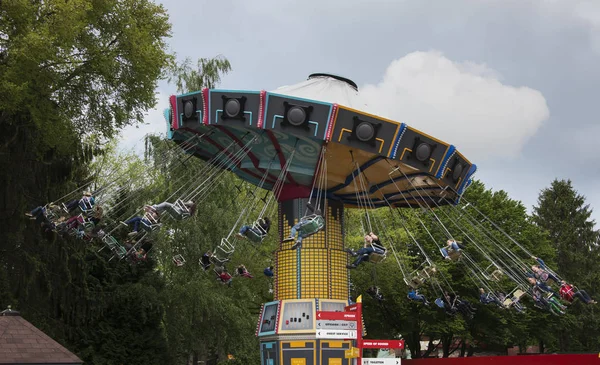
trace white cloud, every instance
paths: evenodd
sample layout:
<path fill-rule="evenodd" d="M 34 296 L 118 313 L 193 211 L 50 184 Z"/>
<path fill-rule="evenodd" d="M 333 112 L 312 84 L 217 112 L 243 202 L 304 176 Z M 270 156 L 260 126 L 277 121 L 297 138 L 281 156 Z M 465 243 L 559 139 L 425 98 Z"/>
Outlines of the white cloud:
<path fill-rule="evenodd" d="M 163 110 L 169 107 L 168 101 L 169 95 L 158 90 L 156 92 L 157 103 L 154 109 L 149 110 L 144 119 L 144 123 L 136 126 L 130 126 L 123 129 L 120 134 L 118 148 L 123 151 L 133 151 L 137 153 L 143 153 L 144 149 L 144 136 L 149 133 L 156 134 L 166 135 L 167 125 L 163 115 Z"/>
<path fill-rule="evenodd" d="M 549 110 L 544 97 L 539 91 L 526 87 L 515 87 L 502 84 L 499 73 L 483 64 L 468 62 L 457 63 L 450 60 L 437 51 L 414 52 L 392 62 L 387 69 L 381 82 L 376 85 L 367 85 L 361 88 L 361 93 L 369 107 L 369 111 L 377 115 L 404 122 L 411 126 L 457 146 L 469 159 L 480 162 L 484 159 L 501 156 L 517 157 L 526 141 L 532 137 L 549 116 Z"/>

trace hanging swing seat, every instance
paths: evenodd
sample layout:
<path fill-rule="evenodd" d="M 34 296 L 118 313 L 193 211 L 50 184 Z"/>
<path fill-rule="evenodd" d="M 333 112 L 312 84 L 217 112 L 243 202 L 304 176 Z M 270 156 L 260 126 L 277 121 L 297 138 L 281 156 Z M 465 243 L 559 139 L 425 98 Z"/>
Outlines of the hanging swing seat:
<path fill-rule="evenodd" d="M 447 251 L 449 256 L 452 261 L 458 261 L 462 255 L 462 254 L 461 250 L 455 250 L 451 248 L 448 248 Z"/>
<path fill-rule="evenodd" d="M 115 256 L 119 257 L 119 259 L 123 259 L 127 254 L 127 250 L 112 236 L 111 235 L 107 235 L 102 238 L 103 243 L 109 248 L 114 255 L 109 261 Z"/>
<path fill-rule="evenodd" d="M 412 287 L 410 288 L 416 289 L 422 285 L 423 283 L 423 281 L 420 277 L 416 276 L 415 276 L 410 279 L 410 280 L 405 278 L 404 280 L 407 286 Z"/>
<path fill-rule="evenodd" d="M 497 282 L 501 280 L 504 274 L 503 273 L 500 269 L 497 269 L 492 272 L 489 278 L 491 279 L 489 280 L 495 281 Z"/>
<path fill-rule="evenodd" d="M 178 255 L 173 256 L 172 260 L 174 264 L 178 267 L 180 267 L 184 265 L 186 261 L 185 262 L 185 258 L 180 254 L 176 254 Z"/>
<path fill-rule="evenodd" d="M 523 290 L 519 289 L 515 289 L 512 293 L 507 295 L 506 298 L 503 303 L 504 307 L 508 308 L 514 304 L 516 304 L 525 293 Z"/>
<path fill-rule="evenodd" d="M 488 280 L 497 282 L 501 280 L 504 274 L 503 272 L 496 264 L 492 263 L 485 269 L 485 273 L 482 273 L 484 277 Z M 490 274 L 490 269 L 494 267 L 495 268 Z"/>
<path fill-rule="evenodd" d="M 410 280 L 404 279 L 405 283 L 412 288 L 416 289 L 424 283 L 429 279 L 435 274 L 437 270 L 435 266 L 427 266 L 420 270 L 419 269 L 410 274 Z"/>
<path fill-rule="evenodd" d="M 220 244 L 216 247 L 225 254 L 228 255 L 232 254 L 234 252 L 235 248 L 228 240 L 227 238 L 222 238 Z"/>
<path fill-rule="evenodd" d="M 161 224 L 159 222 L 152 214 L 146 213 L 144 216 L 142 221 L 140 221 L 141 227 L 144 230 L 149 233 L 151 233 L 155 230 L 159 228 L 160 228 Z M 150 224 L 146 223 L 149 222 Z"/>
<path fill-rule="evenodd" d="M 261 218 L 252 225 L 252 228 L 247 230 L 245 235 L 251 241 L 256 243 L 260 243 L 266 238 L 267 234 L 267 232 L 261 227 L 260 222 Z"/>
<path fill-rule="evenodd" d="M 78 226 L 73 228 L 70 228 L 67 233 L 72 236 L 82 236 L 84 232 L 88 233 L 92 231 L 95 227 L 95 224 L 91 221 L 82 215 L 84 214 L 79 214 L 76 219 L 78 224 Z"/>
<path fill-rule="evenodd" d="M 78 204 L 78 207 L 82 214 L 86 216 L 88 216 L 93 212 L 95 204 L 89 199 L 81 199 Z"/>
<path fill-rule="evenodd" d="M 299 234 L 304 238 L 314 234 L 318 232 L 323 229 L 325 224 L 325 220 L 323 216 L 314 214 L 301 218 L 301 221 L 307 221 L 298 230 Z"/>
<path fill-rule="evenodd" d="M 220 243 L 214 250 L 210 260 L 215 266 L 219 266 L 228 261 L 229 261 L 229 256 L 234 252 L 235 248 L 226 238 L 222 238 Z"/>
<path fill-rule="evenodd" d="M 432 277 L 437 271 L 437 270 L 435 266 L 427 266 L 422 270 L 423 276 L 425 276 L 428 278 Z"/>
<path fill-rule="evenodd" d="M 52 204 L 47 204 L 44 208 L 44 214 L 46 218 L 52 222 L 55 222 L 60 219 L 60 216 L 57 211 L 60 208 Z"/>
<path fill-rule="evenodd" d="M 215 250 L 212 255 L 209 259 L 212 264 L 216 266 L 220 266 L 229 261 L 229 259 L 227 258 L 222 258 L 218 257 L 218 255 L 217 250 Z"/>
<path fill-rule="evenodd" d="M 368 261 L 372 263 L 378 263 L 386 259 L 387 250 L 384 246 L 375 243 L 371 243 L 371 247 L 373 248 L 374 252 L 369 255 Z"/>
<path fill-rule="evenodd" d="M 173 216 L 173 218 L 178 219 L 185 219 L 190 217 L 191 216 L 189 208 L 188 208 L 183 200 L 179 199 L 177 199 L 175 203 L 175 205 L 179 210 L 182 214 L 178 217 Z"/>

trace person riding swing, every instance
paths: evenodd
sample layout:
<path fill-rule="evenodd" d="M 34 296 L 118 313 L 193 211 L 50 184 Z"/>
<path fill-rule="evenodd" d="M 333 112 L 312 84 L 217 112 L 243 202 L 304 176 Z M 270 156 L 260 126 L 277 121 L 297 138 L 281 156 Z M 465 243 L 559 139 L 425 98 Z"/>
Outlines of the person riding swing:
<path fill-rule="evenodd" d="M 294 250 L 302 247 L 302 240 L 307 237 L 320 231 L 324 226 L 324 217 L 323 217 L 320 209 L 316 209 L 309 203 L 307 203 L 307 209 L 314 213 L 307 216 L 301 218 L 291 229 L 290 236 L 284 239 L 282 242 L 288 242 L 296 240 L 295 244 L 290 248 Z"/>
<path fill-rule="evenodd" d="M 364 261 L 368 261 L 371 255 L 385 255 L 385 249 L 381 243 L 377 235 L 372 232 L 371 232 L 364 237 L 365 242 L 363 248 L 356 251 L 349 249 L 344 250 L 353 256 L 358 258 L 351 264 L 347 265 L 347 269 L 354 269 Z"/>
<path fill-rule="evenodd" d="M 259 218 L 255 224 L 251 226 L 249 225 L 245 225 L 241 227 L 237 235 L 240 238 L 245 239 L 249 238 L 254 241 L 254 240 L 261 241 L 265 238 L 269 231 L 271 226 L 271 221 L 269 217 L 265 217 L 263 218 Z"/>

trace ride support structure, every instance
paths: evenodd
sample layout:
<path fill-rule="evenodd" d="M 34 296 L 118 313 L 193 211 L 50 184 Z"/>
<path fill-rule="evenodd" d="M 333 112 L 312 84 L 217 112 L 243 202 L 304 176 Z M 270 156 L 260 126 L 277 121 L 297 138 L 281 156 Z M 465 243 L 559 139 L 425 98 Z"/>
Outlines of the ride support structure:
<path fill-rule="evenodd" d="M 303 239 L 301 248 L 291 249 L 296 241 L 282 242 L 275 253 L 275 286 L 274 301 L 263 304 L 256 334 L 260 337 L 261 365 L 287 365 L 302 364 L 309 365 L 337 363 L 341 365 L 350 365 L 349 360 L 343 355 L 355 345 L 351 339 L 338 338 L 318 338 L 318 326 L 323 323 L 316 317 L 318 311 L 343 312 L 349 303 L 349 279 L 347 266 L 347 255 L 344 251 L 344 208 L 342 203 L 325 199 L 320 204 L 325 223 L 323 229 Z M 289 236 L 292 227 L 304 216 L 308 199 L 300 198 L 279 202 L 278 222 L 280 241 Z"/>

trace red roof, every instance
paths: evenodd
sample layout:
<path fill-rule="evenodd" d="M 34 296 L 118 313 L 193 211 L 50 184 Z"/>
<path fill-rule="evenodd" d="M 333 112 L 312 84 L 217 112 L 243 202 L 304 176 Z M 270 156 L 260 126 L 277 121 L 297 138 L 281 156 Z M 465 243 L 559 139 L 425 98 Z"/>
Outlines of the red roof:
<path fill-rule="evenodd" d="M 0 314 L 0 364 L 82 364 L 83 361 L 21 317 L 17 315 L 4 315 Z"/>

